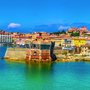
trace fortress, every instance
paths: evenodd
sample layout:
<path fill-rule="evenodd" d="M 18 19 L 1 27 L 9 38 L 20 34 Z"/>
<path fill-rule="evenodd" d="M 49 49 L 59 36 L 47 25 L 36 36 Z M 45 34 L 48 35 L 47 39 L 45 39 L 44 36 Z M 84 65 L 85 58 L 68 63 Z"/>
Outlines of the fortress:
<path fill-rule="evenodd" d="M 36 39 L 35 40 L 26 42 L 25 48 L 7 48 L 7 50 L 5 56 L 6 59 L 24 60 L 37 61 L 53 61 L 54 59 L 53 49 L 54 49 L 55 42 L 50 41 L 50 40 Z"/>

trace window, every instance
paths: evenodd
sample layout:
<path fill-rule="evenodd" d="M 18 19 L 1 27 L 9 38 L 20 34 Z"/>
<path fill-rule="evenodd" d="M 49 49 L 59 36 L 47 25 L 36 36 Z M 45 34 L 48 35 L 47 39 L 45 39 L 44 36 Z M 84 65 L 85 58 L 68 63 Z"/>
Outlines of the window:
<path fill-rule="evenodd" d="M 41 45 L 41 49 L 49 49 L 50 47 L 50 45 Z"/>

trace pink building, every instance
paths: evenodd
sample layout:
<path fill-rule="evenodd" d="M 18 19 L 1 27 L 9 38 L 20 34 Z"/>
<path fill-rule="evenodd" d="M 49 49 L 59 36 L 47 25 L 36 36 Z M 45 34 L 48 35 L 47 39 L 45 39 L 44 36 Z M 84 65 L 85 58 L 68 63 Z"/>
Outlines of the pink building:
<path fill-rule="evenodd" d="M 74 32 L 80 33 L 80 35 L 87 33 L 90 33 L 89 29 L 88 31 L 87 28 L 84 26 L 79 28 L 75 27 L 69 28 L 67 32 L 66 30 L 66 33 L 72 32 L 76 33 Z"/>
<path fill-rule="evenodd" d="M 25 45 L 25 40 L 27 39 L 31 39 L 31 37 L 17 37 L 16 42 L 16 44 L 23 45 Z"/>
<path fill-rule="evenodd" d="M 80 27 L 79 30 L 83 31 L 87 31 L 87 29 L 84 25 L 83 27 Z"/>

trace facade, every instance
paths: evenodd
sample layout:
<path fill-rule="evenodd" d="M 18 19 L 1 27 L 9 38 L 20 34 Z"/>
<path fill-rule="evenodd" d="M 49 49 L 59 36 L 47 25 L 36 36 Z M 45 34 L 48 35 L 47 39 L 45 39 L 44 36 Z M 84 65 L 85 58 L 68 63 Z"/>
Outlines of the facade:
<path fill-rule="evenodd" d="M 16 44 L 17 37 L 15 36 L 13 36 L 12 39 L 12 43 L 15 44 Z"/>
<path fill-rule="evenodd" d="M 16 40 L 16 44 L 23 45 L 25 45 L 25 40 L 27 39 L 31 39 L 31 37 L 24 37 L 20 36 L 22 37 L 17 37 Z"/>
<path fill-rule="evenodd" d="M 84 55 L 90 55 L 90 45 L 81 45 L 81 54 Z"/>
<path fill-rule="evenodd" d="M 84 25 L 83 27 L 80 27 L 79 30 L 86 31 L 87 31 L 87 29 Z"/>
<path fill-rule="evenodd" d="M 28 42 L 26 46 L 27 48 L 26 55 L 26 59 L 32 61 L 30 60 L 43 61 L 50 61 L 54 60 L 53 50 L 54 46 L 55 43 L 47 40 L 37 40 L 36 38 L 36 40 Z"/>
<path fill-rule="evenodd" d="M 50 39 L 55 42 L 55 46 L 67 46 L 65 47 L 69 46 L 72 47 L 70 46 L 74 46 L 74 40 L 70 38 L 59 38 L 55 39 Z"/>
<path fill-rule="evenodd" d="M 62 38 L 62 41 L 61 45 L 67 47 L 69 46 L 70 47 L 74 46 L 74 40 L 70 38 Z"/>
<path fill-rule="evenodd" d="M 55 42 L 55 46 L 61 46 L 61 39 L 54 39 L 50 40 Z"/>
<path fill-rule="evenodd" d="M 12 35 L 10 34 L 0 34 L 0 43 L 4 43 L 4 44 L 8 43 L 8 44 L 12 43 Z"/>
<path fill-rule="evenodd" d="M 81 45 L 85 45 L 86 44 L 86 40 L 84 39 L 74 39 L 74 46 L 80 47 Z"/>

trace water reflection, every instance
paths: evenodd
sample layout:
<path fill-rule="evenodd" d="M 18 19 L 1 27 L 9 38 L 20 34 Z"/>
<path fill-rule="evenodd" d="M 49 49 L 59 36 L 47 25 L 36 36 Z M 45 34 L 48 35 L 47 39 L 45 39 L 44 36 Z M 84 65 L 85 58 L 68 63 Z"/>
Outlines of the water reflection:
<path fill-rule="evenodd" d="M 87 85 L 89 83 L 90 77 L 89 79 L 90 72 L 89 67 L 90 69 L 90 65 L 85 63 L 86 62 L 75 62 L 63 63 L 65 62 L 61 63 L 45 62 L 35 62 L 19 61 L 7 61 L 6 59 L 6 64 L 7 66 L 5 68 L 7 72 L 8 70 L 7 74 L 9 78 L 10 77 L 12 76 L 12 78 L 15 77 L 15 83 L 17 83 L 24 86 L 22 87 L 27 90 L 38 89 L 43 90 L 41 89 L 55 90 L 56 88 L 58 89 L 62 88 L 62 89 L 66 90 L 66 86 L 67 87 L 72 90 L 73 89 L 80 88 L 82 87 L 80 87 L 82 84 Z M 76 88 L 75 87 L 73 88 L 74 85 L 76 85 Z M 11 78 L 10 81 L 12 80 Z"/>
<path fill-rule="evenodd" d="M 47 85 L 48 87 L 48 82 L 51 86 L 49 87 L 52 87 L 51 82 L 52 84 L 52 69 L 51 71 L 53 63 L 51 62 L 26 62 L 25 73 L 25 77 L 28 82 L 27 83 L 27 84 L 31 83 L 30 87 L 32 87 L 36 89 L 37 87 L 37 89 L 41 89 L 42 90 L 44 87 L 45 89 Z"/>

